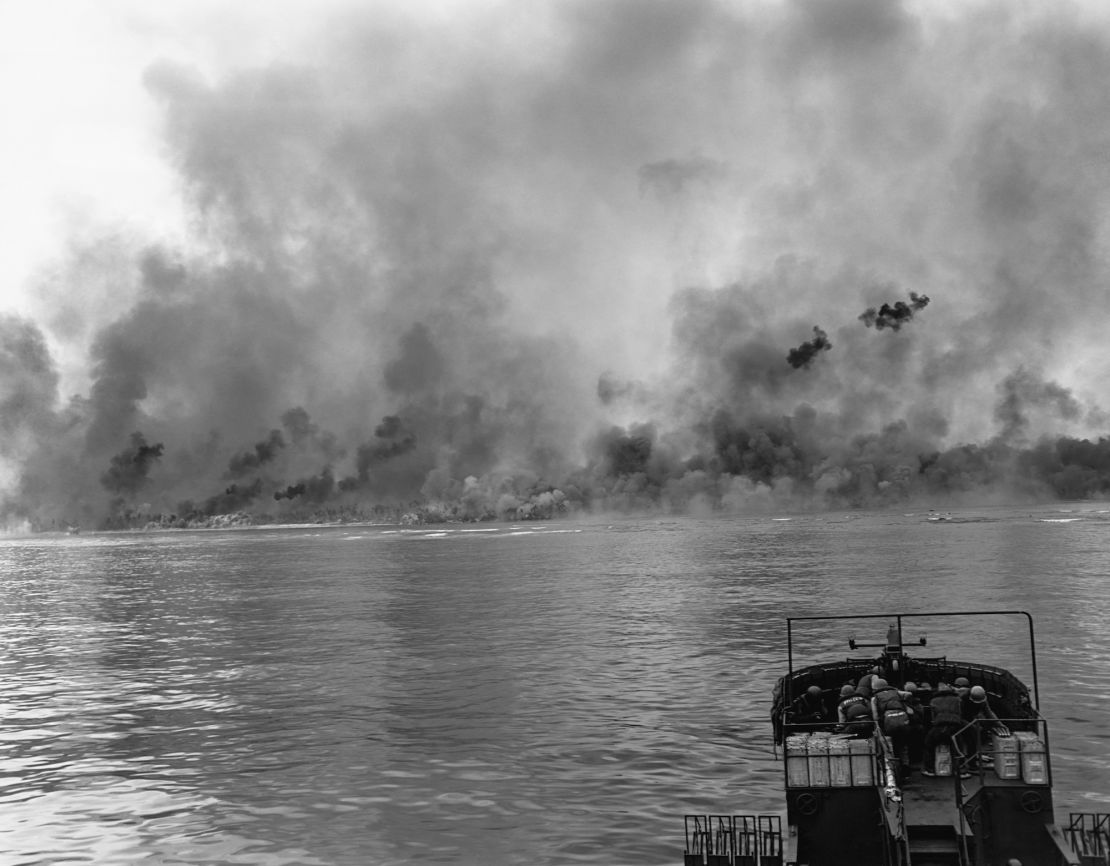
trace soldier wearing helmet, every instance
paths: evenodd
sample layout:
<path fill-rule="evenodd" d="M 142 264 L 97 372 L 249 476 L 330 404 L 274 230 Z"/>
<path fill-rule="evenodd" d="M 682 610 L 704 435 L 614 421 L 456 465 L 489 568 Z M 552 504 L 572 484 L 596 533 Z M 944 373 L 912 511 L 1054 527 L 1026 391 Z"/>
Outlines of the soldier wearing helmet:
<path fill-rule="evenodd" d="M 947 683 L 940 682 L 931 701 L 931 725 L 925 737 L 923 745 L 923 775 L 934 776 L 936 768 L 935 759 L 937 745 L 948 745 L 961 729 L 964 723 L 961 708 L 961 698 Z M 960 749 L 964 749 L 961 742 Z"/>
<path fill-rule="evenodd" d="M 967 693 L 961 698 L 963 719 L 966 724 L 977 723 L 968 732 L 967 742 L 973 769 L 983 757 L 981 749 L 983 734 L 992 732 L 1004 735 L 1009 733 L 990 705 L 987 692 L 982 685 L 968 687 Z"/>
<path fill-rule="evenodd" d="M 838 720 L 841 730 L 845 733 L 852 734 L 858 737 L 870 737 L 874 727 L 869 699 L 860 695 L 852 685 L 844 685 L 841 691 L 840 700 L 837 707 Z"/>
<path fill-rule="evenodd" d="M 794 704 L 793 722 L 803 724 L 816 724 L 830 721 L 828 710 L 825 705 L 821 688 L 815 685 L 807 687 L 806 691 Z"/>

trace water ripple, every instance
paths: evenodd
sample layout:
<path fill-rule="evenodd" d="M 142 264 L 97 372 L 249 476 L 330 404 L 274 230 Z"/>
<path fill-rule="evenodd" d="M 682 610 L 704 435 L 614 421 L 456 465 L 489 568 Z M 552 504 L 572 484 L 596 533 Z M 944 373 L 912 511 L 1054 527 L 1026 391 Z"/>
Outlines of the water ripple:
<path fill-rule="evenodd" d="M 782 767 L 774 757 L 767 720 L 769 686 L 784 664 L 784 615 L 949 607 L 1020 606 L 1038 616 L 1042 702 L 1051 720 L 1059 810 L 1107 808 L 1110 770 L 1101 705 L 1109 683 L 1110 623 L 1102 590 L 1110 559 L 1105 517 L 995 509 L 930 522 L 924 514 L 777 515 L 786 519 L 633 521 L 403 530 L 375 527 L 89 536 L 0 542 L 0 855 L 10 863 L 316 864 L 680 862 L 684 812 L 779 811 Z M 987 649 L 1003 662 L 1018 659 L 1015 634 L 936 628 L 929 642 L 967 656 Z M 845 655 L 847 636 L 800 629 L 797 636 L 814 657 Z"/>

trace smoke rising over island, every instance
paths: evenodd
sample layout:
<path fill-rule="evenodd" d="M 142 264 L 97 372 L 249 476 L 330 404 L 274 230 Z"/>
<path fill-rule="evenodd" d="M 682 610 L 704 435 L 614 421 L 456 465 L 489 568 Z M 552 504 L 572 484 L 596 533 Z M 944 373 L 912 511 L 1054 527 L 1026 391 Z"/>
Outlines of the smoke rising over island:
<path fill-rule="evenodd" d="M 166 60 L 145 70 L 145 86 L 162 111 L 164 151 L 185 192 L 193 235 L 184 245 L 157 238 L 73 239 L 41 282 L 35 316 L 0 315 L 0 514 L 39 527 L 127 525 L 151 517 L 200 520 L 243 510 L 279 519 L 367 513 L 395 505 L 435 517 L 544 517 L 574 509 L 723 509 L 837 507 L 999 496 L 1103 497 L 1110 488 L 1105 388 L 1110 362 L 1098 317 L 1110 279 L 1108 248 L 1110 27 L 1075 6 L 1028 14 L 1004 4 L 967 3 L 946 11 L 886 0 L 795 0 L 778 3 L 594 0 L 533 5 L 467 4 L 433 22 L 387 7 L 336 12 L 297 54 L 215 76 Z M 76 356 L 86 378 L 68 374 Z"/>

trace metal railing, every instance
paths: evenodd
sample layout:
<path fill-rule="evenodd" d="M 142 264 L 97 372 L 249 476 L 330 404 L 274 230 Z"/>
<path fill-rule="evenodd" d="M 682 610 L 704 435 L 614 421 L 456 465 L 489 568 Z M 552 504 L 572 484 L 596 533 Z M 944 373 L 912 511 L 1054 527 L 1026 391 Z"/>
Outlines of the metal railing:
<path fill-rule="evenodd" d="M 965 611 L 875 614 L 858 614 L 850 615 L 787 617 L 787 658 L 788 672 L 785 697 L 785 702 L 788 707 L 796 696 L 792 692 L 790 679 L 794 672 L 793 628 L 795 623 L 807 622 L 858 620 L 883 620 L 894 623 L 899 640 L 897 650 L 900 655 L 902 649 L 901 638 L 904 621 L 919 621 L 925 619 L 1005 617 L 1023 617 L 1027 625 L 1029 652 L 1029 658 L 1031 666 L 1033 708 L 1039 708 L 1039 692 L 1034 625 L 1031 614 L 1026 611 L 1014 610 L 992 610 L 988 611 Z"/>
<path fill-rule="evenodd" d="M 1022 718 L 1018 719 L 975 719 L 960 728 L 952 737 L 953 770 L 979 776 L 984 785 L 1017 780 L 1029 785 L 1052 785 L 1052 777 L 1048 722 L 1042 718 Z"/>
<path fill-rule="evenodd" d="M 1070 813 L 1068 825 L 1065 829 L 1065 835 L 1073 850 L 1087 864 L 1110 864 L 1110 814 L 1102 813 Z"/>
<path fill-rule="evenodd" d="M 781 816 L 776 815 L 684 815 L 686 846 L 684 856 L 684 866 L 784 866 L 784 855 Z"/>

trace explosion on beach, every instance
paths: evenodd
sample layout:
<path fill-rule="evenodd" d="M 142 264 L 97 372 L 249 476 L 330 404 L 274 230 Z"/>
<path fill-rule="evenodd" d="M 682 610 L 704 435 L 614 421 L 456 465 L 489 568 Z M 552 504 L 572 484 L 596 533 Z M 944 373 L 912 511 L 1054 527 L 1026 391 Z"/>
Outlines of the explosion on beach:
<path fill-rule="evenodd" d="M 735 512 L 1027 498 L 1100 498 L 1110 493 L 1110 429 L 1099 399 L 1110 365 L 1098 317 L 1108 280 L 1106 199 L 1110 40 L 1076 13 L 1038 17 L 1001 5 L 942 16 L 884 0 L 755 4 L 603 1 L 554 5 L 542 16 L 498 6 L 431 29 L 406 18 L 352 13 L 296 60 L 208 79 L 192 69 L 162 63 L 146 71 L 146 86 L 163 109 L 165 143 L 198 236 L 188 245 L 113 235 L 76 239 L 40 277 L 33 316 L 0 315 L 0 521 L 43 529 L 279 521 L 540 519 L 588 511 Z"/>

